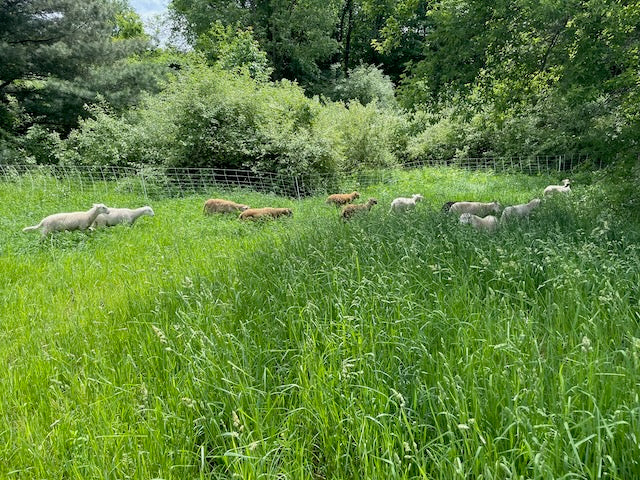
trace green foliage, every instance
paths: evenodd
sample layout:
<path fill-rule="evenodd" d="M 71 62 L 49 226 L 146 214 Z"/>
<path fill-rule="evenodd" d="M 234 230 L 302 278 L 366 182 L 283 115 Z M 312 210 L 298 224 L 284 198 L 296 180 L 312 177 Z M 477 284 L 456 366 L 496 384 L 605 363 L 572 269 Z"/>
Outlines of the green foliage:
<path fill-rule="evenodd" d="M 380 106 L 384 108 L 390 108 L 395 106 L 394 87 L 389 77 L 384 74 L 379 68 L 373 65 L 362 65 L 350 71 L 349 76 L 338 81 L 335 86 L 333 98 L 344 101 L 354 100 L 358 100 L 363 106 L 375 101 Z"/>
<path fill-rule="evenodd" d="M 218 66 L 224 70 L 239 73 L 246 73 L 257 80 L 264 81 L 268 80 L 273 68 L 269 68 L 266 54 L 255 40 L 251 29 L 242 30 L 231 26 L 226 27 L 218 21 L 207 31 L 199 35 L 195 43 L 195 49 L 203 53 L 209 65 Z"/>
<path fill-rule="evenodd" d="M 632 138 L 637 131 L 637 122 L 628 122 L 622 111 L 638 93 L 637 77 L 640 6 L 638 2 L 614 2 L 592 1 L 534 3 L 502 1 L 489 3 L 478 0 L 441 0 L 433 3 L 397 1 L 382 31 L 382 37 L 376 44 L 379 50 L 387 52 L 400 49 L 416 30 L 410 26 L 419 20 L 426 33 L 422 39 L 422 56 L 409 63 L 399 93 L 400 100 L 406 107 L 444 113 L 459 129 L 468 132 L 457 136 L 459 144 L 451 147 L 477 155 L 530 155 L 554 153 L 578 153 L 611 161 L 636 149 L 637 144 Z M 446 112 L 452 108 L 456 111 L 453 116 Z"/>
<path fill-rule="evenodd" d="M 244 75 L 206 66 L 191 65 L 183 70 L 159 95 L 147 97 L 140 108 L 121 117 L 97 108 L 66 141 L 61 155 L 65 162 L 93 165 L 153 165 L 169 167 L 206 167 L 251 169 L 255 171 L 280 172 L 292 175 L 329 174 L 361 168 L 387 167 L 396 163 L 398 152 L 403 151 L 405 118 L 402 113 L 380 107 L 375 101 L 363 107 L 356 100 L 346 107 L 341 103 L 322 104 L 316 99 L 308 99 L 300 87 L 289 82 L 265 83 Z"/>
<path fill-rule="evenodd" d="M 39 124 L 65 135 L 77 124 L 77 119 L 84 114 L 83 106 L 98 101 L 99 95 L 111 102 L 114 108 L 122 109 L 136 102 L 142 89 L 155 90 L 159 75 L 158 69 L 127 62 L 127 58 L 136 53 L 144 52 L 147 46 L 146 37 L 141 34 L 141 22 L 135 13 L 121 2 L 96 0 L 81 2 L 69 0 L 44 0 L 26 1 L 18 0 L 1 3 L 0 8 L 0 62 L 3 66 L 0 75 L 0 128 L 13 135 L 24 133 L 29 126 Z M 10 102 L 16 102 L 18 109 L 9 109 Z M 11 117 L 18 114 L 18 122 L 11 121 Z"/>
<path fill-rule="evenodd" d="M 252 28 L 253 32 L 263 51 L 267 53 L 270 63 L 274 69 L 273 75 L 275 79 L 287 79 L 300 81 L 305 86 L 316 80 L 320 72 L 320 66 L 331 61 L 339 46 L 331 34 L 336 24 L 339 9 L 337 0 L 312 0 L 290 3 L 274 1 L 251 3 L 240 3 L 230 0 L 216 0 L 206 3 L 189 0 L 173 0 L 170 5 L 173 12 L 185 19 L 188 32 L 195 40 L 220 24 L 242 29 Z"/>
<path fill-rule="evenodd" d="M 322 110 L 318 119 L 319 127 L 326 137 L 332 139 L 335 148 L 339 153 L 339 171 L 344 172 L 353 172 L 361 169 L 382 168 L 398 164 L 398 154 L 402 149 L 403 135 L 406 119 L 402 114 L 395 111 L 379 107 L 375 101 L 365 106 L 356 101 L 351 101 L 346 108 L 342 103 L 329 104 Z"/>

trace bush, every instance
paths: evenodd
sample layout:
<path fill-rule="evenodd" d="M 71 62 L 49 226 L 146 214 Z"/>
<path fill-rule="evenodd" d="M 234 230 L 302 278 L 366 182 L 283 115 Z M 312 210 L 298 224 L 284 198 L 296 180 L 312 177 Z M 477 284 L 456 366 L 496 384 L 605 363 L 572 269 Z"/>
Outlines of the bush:
<path fill-rule="evenodd" d="M 230 73 L 219 68 L 196 65 L 185 69 L 160 94 L 146 97 L 139 108 L 119 118 L 102 108 L 94 108 L 90 119 L 82 121 L 79 129 L 73 132 L 64 143 L 61 156 L 66 163 L 93 165 L 149 165 L 163 167 L 200 167 L 245 169 L 293 175 L 302 175 L 324 184 L 338 172 L 364 168 L 388 167 L 397 163 L 398 153 L 405 150 L 407 121 L 402 113 L 380 107 L 375 101 L 365 106 L 355 101 L 346 106 L 341 103 L 322 104 L 318 99 L 308 99 L 300 87 L 288 81 L 274 83 L 258 81 L 245 74 Z"/>
<path fill-rule="evenodd" d="M 375 102 L 380 106 L 386 108 L 394 107 L 396 103 L 393 83 L 390 78 L 374 65 L 362 65 L 350 71 L 348 77 L 338 80 L 334 88 L 333 99 L 348 102 L 352 100 L 357 100 L 360 104 L 365 105 Z"/>
<path fill-rule="evenodd" d="M 356 101 L 351 101 L 347 107 L 340 103 L 329 104 L 321 111 L 318 120 L 318 126 L 331 141 L 339 155 L 338 160 L 338 168 L 340 172 L 351 172 L 365 168 L 384 168 L 394 166 L 399 163 L 399 156 L 404 152 L 406 119 L 404 115 L 396 111 L 379 107 L 375 101 L 365 106 Z"/>

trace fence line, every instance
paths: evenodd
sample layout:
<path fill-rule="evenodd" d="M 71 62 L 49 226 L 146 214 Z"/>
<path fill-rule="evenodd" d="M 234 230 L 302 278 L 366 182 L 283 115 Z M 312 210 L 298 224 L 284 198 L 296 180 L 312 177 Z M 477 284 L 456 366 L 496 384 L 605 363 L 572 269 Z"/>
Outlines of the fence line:
<path fill-rule="evenodd" d="M 512 171 L 533 174 L 555 171 L 569 171 L 588 159 L 584 157 L 559 155 L 553 156 L 526 158 L 462 158 L 445 161 L 423 160 L 404 164 L 397 168 L 361 171 L 341 175 L 319 173 L 295 175 L 235 169 L 155 167 L 145 166 L 141 168 L 109 166 L 23 165 L 0 165 L 0 182 L 9 182 L 33 189 L 59 191 L 73 188 L 92 193 L 124 192 L 139 193 L 146 199 L 152 196 L 183 196 L 212 190 L 247 189 L 263 193 L 271 193 L 299 199 L 309 195 L 361 188 L 374 184 L 394 182 L 398 172 L 407 169 L 422 168 L 428 166 L 451 166 L 472 170 Z"/>

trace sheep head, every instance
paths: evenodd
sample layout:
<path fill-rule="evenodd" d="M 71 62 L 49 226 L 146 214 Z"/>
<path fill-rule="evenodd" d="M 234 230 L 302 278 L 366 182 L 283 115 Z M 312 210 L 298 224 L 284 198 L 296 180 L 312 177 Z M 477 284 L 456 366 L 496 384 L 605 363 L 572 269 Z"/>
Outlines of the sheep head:
<path fill-rule="evenodd" d="M 459 222 L 462 224 L 469 224 L 471 223 L 472 215 L 471 213 L 462 213 L 459 219 Z"/>
<path fill-rule="evenodd" d="M 100 214 L 109 214 L 109 209 L 106 205 L 99 203 L 97 204 L 93 204 L 93 208 L 96 209 L 97 213 Z"/>

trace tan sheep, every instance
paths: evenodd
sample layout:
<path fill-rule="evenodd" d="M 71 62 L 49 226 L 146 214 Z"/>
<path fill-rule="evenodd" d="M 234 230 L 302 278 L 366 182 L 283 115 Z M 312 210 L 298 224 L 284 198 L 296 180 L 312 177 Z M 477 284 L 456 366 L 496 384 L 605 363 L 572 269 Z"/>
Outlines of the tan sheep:
<path fill-rule="evenodd" d="M 459 220 L 461 224 L 470 224 L 477 230 L 483 231 L 491 233 L 496 231 L 498 227 L 498 221 L 497 217 L 490 215 L 483 218 L 473 214 L 469 213 L 462 213 Z"/>
<path fill-rule="evenodd" d="M 86 230 L 91 226 L 98 215 L 110 213 L 108 207 L 103 204 L 93 204 L 92 208 L 87 211 L 74 212 L 53 214 L 44 218 L 38 225 L 26 227 L 22 230 L 25 232 L 41 229 L 41 234 L 43 237 L 52 232 L 63 231 L 82 230 Z"/>
<path fill-rule="evenodd" d="M 491 213 L 500 213 L 501 205 L 496 201 L 488 203 L 478 202 L 456 202 L 449 208 L 449 212 L 457 214 L 470 213 L 480 217 L 484 217 Z"/>
<path fill-rule="evenodd" d="M 379 202 L 374 198 L 369 198 L 365 204 L 351 204 L 344 206 L 341 212 L 341 216 L 343 220 L 347 220 L 353 216 L 361 212 L 368 211 L 372 208 L 372 206 L 377 204 Z"/>
<path fill-rule="evenodd" d="M 244 211 L 240 214 L 239 219 L 243 220 L 265 218 L 276 218 L 282 216 L 292 216 L 293 214 L 291 209 L 287 208 L 276 208 L 267 207 L 263 208 L 250 208 Z"/>
<path fill-rule="evenodd" d="M 222 199 L 212 199 L 207 200 L 204 204 L 203 210 L 205 214 L 211 215 L 215 213 L 234 213 L 238 211 L 244 211 L 250 208 L 248 205 L 240 204 L 228 200 Z"/>
<path fill-rule="evenodd" d="M 329 204 L 333 204 L 337 206 L 345 205 L 350 203 L 360 196 L 359 192 L 355 191 L 349 194 L 332 194 L 327 198 L 325 203 Z"/>

